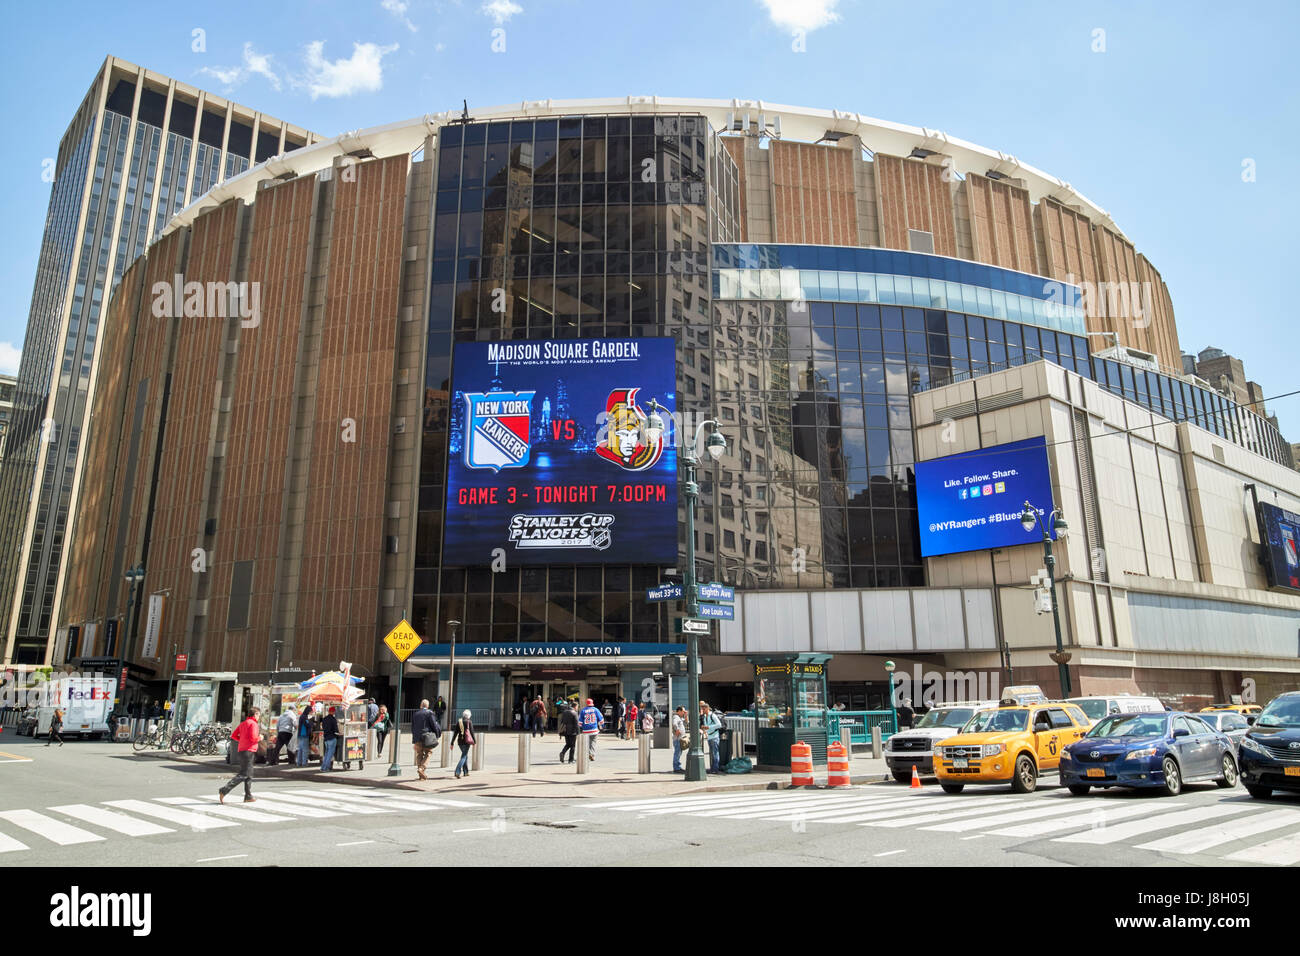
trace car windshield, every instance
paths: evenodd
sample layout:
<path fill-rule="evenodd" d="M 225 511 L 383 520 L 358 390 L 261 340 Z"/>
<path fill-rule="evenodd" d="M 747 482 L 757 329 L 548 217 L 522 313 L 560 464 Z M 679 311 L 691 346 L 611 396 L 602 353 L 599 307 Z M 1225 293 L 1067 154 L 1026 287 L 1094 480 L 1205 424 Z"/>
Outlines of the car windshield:
<path fill-rule="evenodd" d="M 1166 716 L 1162 714 L 1139 714 L 1115 715 L 1102 720 L 1093 727 L 1086 736 L 1092 738 L 1119 737 L 1142 737 L 1165 734 Z"/>
<path fill-rule="evenodd" d="M 914 726 L 918 728 L 928 728 L 945 727 L 960 728 L 969 720 L 973 713 L 973 708 L 947 708 L 931 710 Z"/>
<path fill-rule="evenodd" d="M 1273 700 L 1256 720 L 1256 726 L 1282 726 L 1291 727 L 1300 726 L 1300 695 L 1280 697 Z"/>
<path fill-rule="evenodd" d="M 991 709 L 977 712 L 961 731 L 965 733 L 1004 732 L 1022 731 L 1026 729 L 1029 711 L 1013 709 Z"/>
<path fill-rule="evenodd" d="M 1096 699 L 1073 699 L 1068 701 L 1076 705 L 1083 710 L 1090 720 L 1097 720 L 1105 716 L 1108 711 L 1107 701 Z"/>

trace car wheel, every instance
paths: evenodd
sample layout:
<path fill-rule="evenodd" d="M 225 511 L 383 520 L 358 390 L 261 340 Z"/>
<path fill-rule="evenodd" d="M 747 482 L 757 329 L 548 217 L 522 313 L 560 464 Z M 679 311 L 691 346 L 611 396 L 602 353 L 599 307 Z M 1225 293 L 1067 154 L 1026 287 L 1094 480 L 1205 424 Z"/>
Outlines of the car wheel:
<path fill-rule="evenodd" d="M 1238 773 L 1235 761 L 1230 754 L 1224 753 L 1222 760 L 1222 776 L 1215 781 L 1218 786 L 1222 788 L 1230 788 L 1235 787 L 1238 779 Z"/>
<path fill-rule="evenodd" d="M 960 794 L 964 789 L 965 784 L 953 783 L 942 783 L 941 785 L 943 792 L 950 794 Z"/>
<path fill-rule="evenodd" d="M 1037 769 L 1032 759 L 1027 755 L 1022 755 L 1016 760 L 1015 770 L 1012 780 L 1012 788 L 1015 793 L 1031 793 L 1036 789 L 1037 777 Z"/>
<path fill-rule="evenodd" d="M 910 773 L 899 771 L 893 771 L 892 774 L 896 782 L 903 783 L 910 783 L 911 779 Z"/>
<path fill-rule="evenodd" d="M 1258 785 L 1246 784 L 1245 788 L 1251 797 L 1258 799 L 1267 799 L 1271 797 L 1272 792 L 1272 788 Z"/>
<path fill-rule="evenodd" d="M 1171 756 L 1163 759 L 1162 768 L 1165 780 L 1163 790 L 1167 796 L 1178 796 L 1182 790 L 1182 781 L 1180 771 L 1177 763 Z"/>
<path fill-rule="evenodd" d="M 1089 794 L 1091 786 L 1086 784 L 1075 784 L 1068 787 L 1070 793 L 1075 796 L 1085 796 Z"/>

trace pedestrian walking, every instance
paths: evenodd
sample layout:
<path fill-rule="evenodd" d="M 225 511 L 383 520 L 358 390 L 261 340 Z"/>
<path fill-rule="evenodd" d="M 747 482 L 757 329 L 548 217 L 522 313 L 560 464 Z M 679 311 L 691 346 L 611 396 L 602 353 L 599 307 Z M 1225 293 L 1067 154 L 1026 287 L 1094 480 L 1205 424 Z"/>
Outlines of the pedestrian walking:
<path fill-rule="evenodd" d="M 429 756 L 434 748 L 439 744 L 442 732 L 438 717 L 429 707 L 429 701 L 425 699 L 420 701 L 420 708 L 412 715 L 412 745 L 416 760 L 418 779 L 427 780 L 426 768 Z"/>
<path fill-rule="evenodd" d="M 320 767 L 321 771 L 332 771 L 334 758 L 337 747 L 339 734 L 339 727 L 335 707 L 331 706 L 321 722 L 322 742 L 322 754 Z"/>
<path fill-rule="evenodd" d="M 442 695 L 438 695 L 433 711 L 440 726 L 444 723 L 444 719 L 447 711 L 447 704 Z"/>
<path fill-rule="evenodd" d="M 375 755 L 378 756 L 382 755 L 385 739 L 390 729 L 391 723 L 387 710 L 386 705 L 380 705 L 378 709 L 378 713 L 373 726 L 376 742 Z"/>
<path fill-rule="evenodd" d="M 684 745 L 688 742 L 686 723 L 686 707 L 678 706 L 672 716 L 671 723 L 673 750 L 673 772 L 682 772 L 681 756 Z"/>
<path fill-rule="evenodd" d="M 57 739 L 60 745 L 63 746 L 64 742 L 61 736 L 61 731 L 64 721 L 64 713 L 61 708 L 56 708 L 52 717 L 46 746 L 48 746 Z"/>
<path fill-rule="evenodd" d="M 244 803 L 256 802 L 251 789 L 253 765 L 261 739 L 260 716 L 260 708 L 252 707 L 246 718 L 235 729 L 231 736 L 237 743 L 238 772 L 228 783 L 219 790 L 219 802 L 224 804 L 224 797 L 233 790 L 242 782 L 244 787 Z"/>
<path fill-rule="evenodd" d="M 719 732 L 721 728 L 721 722 L 707 702 L 701 702 L 700 728 L 707 742 L 710 756 L 710 772 L 716 773 L 720 772 L 719 759 Z"/>
<path fill-rule="evenodd" d="M 639 711 L 634 701 L 629 701 L 626 713 L 626 739 L 635 739 L 637 730 L 637 721 Z"/>
<path fill-rule="evenodd" d="M 286 709 L 279 717 L 276 724 L 277 736 L 275 744 L 268 756 L 268 765 L 277 766 L 283 749 L 294 737 L 297 727 L 297 721 L 291 709 Z"/>
<path fill-rule="evenodd" d="M 617 703 L 617 714 L 616 735 L 622 738 L 625 733 L 625 727 L 627 708 L 626 700 L 620 696 Z"/>
<path fill-rule="evenodd" d="M 568 762 L 572 763 L 576 758 L 576 743 L 580 728 L 577 713 L 574 708 L 566 703 L 560 714 L 558 724 L 558 731 L 565 743 L 560 753 L 560 763 L 565 762 L 566 751 L 569 756 Z"/>
<path fill-rule="evenodd" d="M 586 739 L 589 759 L 594 761 L 596 757 L 596 741 L 599 731 L 604 727 L 604 720 L 599 710 L 593 706 L 593 699 L 587 698 L 585 707 L 579 712 L 578 719 L 580 732 Z"/>
<path fill-rule="evenodd" d="M 452 742 L 459 745 L 461 755 L 455 769 L 455 776 L 458 780 L 463 774 L 467 779 L 469 775 L 469 753 L 475 742 L 474 732 L 470 710 L 464 710 L 460 719 L 457 723 Z"/>
<path fill-rule="evenodd" d="M 532 720 L 532 732 L 531 736 L 545 736 L 547 717 L 547 706 L 541 695 L 538 695 L 532 703 L 530 712 Z"/>
<path fill-rule="evenodd" d="M 371 700 L 367 706 L 367 723 L 368 729 L 372 727 L 377 719 L 379 711 L 379 707 L 375 701 Z"/>
<path fill-rule="evenodd" d="M 298 748 L 296 754 L 296 766 L 304 767 L 308 765 L 310 750 L 311 724 L 311 711 L 309 707 L 304 705 L 298 717 L 297 726 L 297 732 Z"/>

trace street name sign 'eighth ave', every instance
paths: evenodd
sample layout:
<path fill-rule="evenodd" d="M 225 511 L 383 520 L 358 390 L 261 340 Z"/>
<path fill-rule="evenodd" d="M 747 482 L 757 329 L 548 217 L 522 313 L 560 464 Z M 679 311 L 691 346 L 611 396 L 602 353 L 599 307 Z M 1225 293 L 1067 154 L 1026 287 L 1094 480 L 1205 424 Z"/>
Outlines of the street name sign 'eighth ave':
<path fill-rule="evenodd" d="M 733 588 L 719 583 L 706 583 L 698 586 L 698 595 L 700 600 L 707 601 L 713 601 L 734 602 L 735 593 Z"/>
<path fill-rule="evenodd" d="M 398 661 L 403 663 L 423 642 L 408 622 L 404 619 L 394 627 L 383 640 Z"/>

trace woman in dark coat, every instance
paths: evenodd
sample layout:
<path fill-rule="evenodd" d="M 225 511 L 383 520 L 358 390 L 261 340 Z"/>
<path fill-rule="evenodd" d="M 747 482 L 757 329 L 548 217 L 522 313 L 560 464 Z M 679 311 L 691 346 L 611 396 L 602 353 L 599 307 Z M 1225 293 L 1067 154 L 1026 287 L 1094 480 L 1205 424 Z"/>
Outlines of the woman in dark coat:
<path fill-rule="evenodd" d="M 475 741 L 474 732 L 470 710 L 465 710 L 456 725 L 452 740 L 453 744 L 459 745 L 461 755 L 455 769 L 455 777 L 459 779 L 463 775 L 467 778 L 469 774 L 469 757 L 470 751 Z"/>

